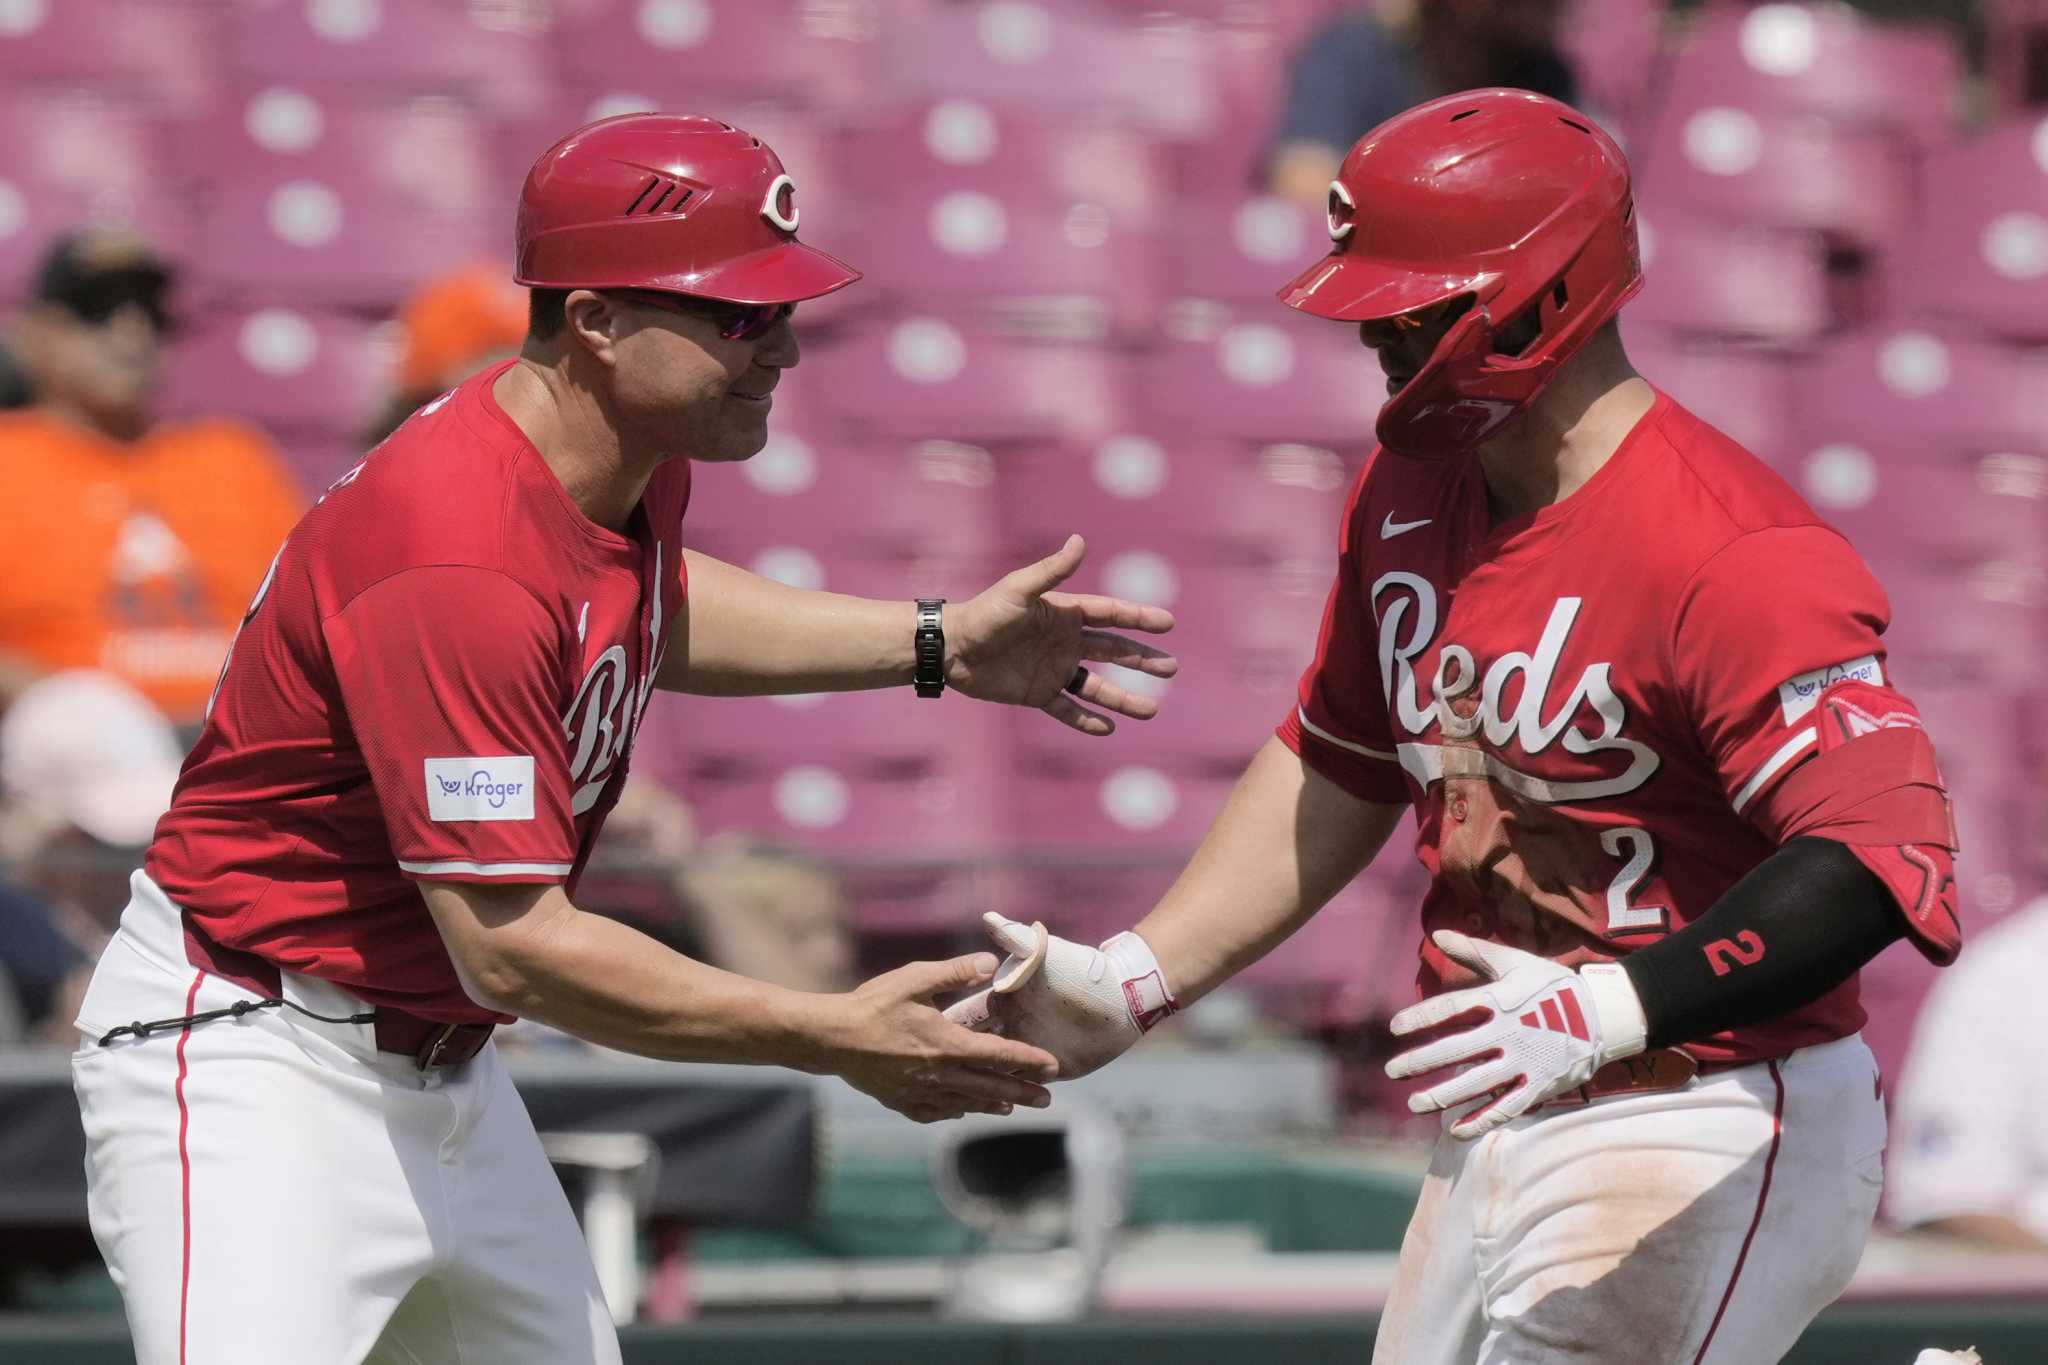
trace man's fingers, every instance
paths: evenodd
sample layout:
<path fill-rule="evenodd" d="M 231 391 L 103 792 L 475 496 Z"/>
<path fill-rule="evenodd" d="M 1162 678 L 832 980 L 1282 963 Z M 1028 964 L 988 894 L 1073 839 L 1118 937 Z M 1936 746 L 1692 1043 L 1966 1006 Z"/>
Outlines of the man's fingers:
<path fill-rule="evenodd" d="M 1086 546 L 1082 536 L 1074 534 L 1069 536 L 1060 549 L 1035 563 L 1014 571 L 1006 577 L 1006 584 L 1028 598 L 1042 596 L 1066 580 L 1079 568 L 1085 557 Z"/>
<path fill-rule="evenodd" d="M 1005 1073 L 962 1065 L 942 1066 L 935 1074 L 934 1081 L 959 1096 L 990 1103 L 1006 1103 L 1041 1108 L 1048 1106 L 1052 1097 L 1043 1085 Z"/>
<path fill-rule="evenodd" d="M 1039 944 L 1039 938 L 1032 925 L 1012 920 L 995 911 L 984 911 L 981 917 L 983 927 L 998 948 L 1016 957 L 1029 955 Z"/>
<path fill-rule="evenodd" d="M 1084 624 L 1093 627 L 1110 627 L 1159 634 L 1171 631 L 1176 623 L 1173 615 L 1167 608 L 1096 594 L 1077 594 L 1061 593 L 1049 596 L 1048 601 L 1057 606 L 1076 608 L 1081 612 Z"/>
<path fill-rule="evenodd" d="M 1430 1088 L 1410 1095 L 1408 1102 L 1411 1112 L 1419 1114 L 1442 1110 L 1482 1097 L 1516 1080 L 1517 1076 L 1510 1065 L 1496 1057 L 1489 1062 L 1461 1073 Z"/>
<path fill-rule="evenodd" d="M 993 991 L 985 989 L 952 1004 L 944 1012 L 944 1017 L 957 1025 L 975 1031 L 986 1031 L 994 1026 L 995 1021 L 991 1006 Z"/>
<path fill-rule="evenodd" d="M 945 1050 L 953 1061 L 969 1063 L 977 1067 L 1033 1076 L 1046 1080 L 1054 1079 L 1060 1070 L 1057 1059 L 1044 1049 L 990 1032 L 979 1032 L 964 1029 L 949 1039 Z"/>
<path fill-rule="evenodd" d="M 1061 692 L 1041 708 L 1061 723 L 1084 734 L 1096 737 L 1106 736 L 1114 732 L 1115 724 L 1109 718 L 1082 706 L 1069 695 Z"/>
<path fill-rule="evenodd" d="M 1174 677 L 1178 670 L 1178 660 L 1173 654 L 1154 646 L 1103 630 L 1083 630 L 1081 641 L 1081 656 L 1084 660 L 1122 666 L 1162 678 Z"/>
<path fill-rule="evenodd" d="M 994 939 L 1009 954 L 989 987 L 997 995 L 1011 994 L 1026 985 L 1037 973 L 1047 953 L 1051 937 L 1041 921 L 1026 926 L 1007 919 L 994 912 L 984 912 L 984 922 Z"/>
<path fill-rule="evenodd" d="M 960 956 L 946 961 L 910 963 L 892 973 L 906 998 L 925 999 L 935 995 L 985 985 L 993 978 L 1000 964 L 994 953 L 980 952 Z"/>
<path fill-rule="evenodd" d="M 1439 930 L 1432 934 L 1432 941 L 1446 955 L 1492 980 L 1499 980 L 1524 960 L 1533 956 L 1513 948 L 1470 937 L 1452 930 Z"/>
<path fill-rule="evenodd" d="M 1131 691 L 1097 673 L 1087 672 L 1082 686 L 1077 693 L 1070 693 L 1089 703 L 1134 719 L 1149 719 L 1156 715 L 1160 707 L 1157 700 Z"/>
<path fill-rule="evenodd" d="M 1522 1115 L 1527 1109 L 1525 1087 L 1516 1087 L 1489 1098 L 1483 1103 L 1461 1114 L 1448 1130 L 1455 1139 L 1466 1140 L 1476 1138 Z"/>

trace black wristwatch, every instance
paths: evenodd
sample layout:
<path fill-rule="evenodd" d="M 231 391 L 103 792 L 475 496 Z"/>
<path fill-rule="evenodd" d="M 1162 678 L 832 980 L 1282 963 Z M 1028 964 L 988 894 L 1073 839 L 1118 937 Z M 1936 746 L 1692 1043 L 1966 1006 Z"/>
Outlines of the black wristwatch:
<path fill-rule="evenodd" d="M 941 609 L 946 599 L 917 599 L 917 620 L 914 638 L 914 659 L 913 684 L 916 696 L 923 698 L 938 698 L 944 690 L 944 661 L 945 651 Z"/>

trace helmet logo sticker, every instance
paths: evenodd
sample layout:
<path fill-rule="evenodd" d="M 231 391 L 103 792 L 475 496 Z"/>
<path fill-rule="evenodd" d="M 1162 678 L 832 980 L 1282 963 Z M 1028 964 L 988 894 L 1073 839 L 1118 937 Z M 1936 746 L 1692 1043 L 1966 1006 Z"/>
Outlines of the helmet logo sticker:
<path fill-rule="evenodd" d="M 797 231 L 800 215 L 795 202 L 795 189 L 793 178 L 785 172 L 776 176 L 767 188 L 760 212 L 765 219 L 781 230 L 792 233 Z"/>
<path fill-rule="evenodd" d="M 1350 192 L 1341 180 L 1332 180 L 1329 189 L 1327 215 L 1329 235 L 1333 242 L 1341 242 L 1352 233 L 1354 225 L 1355 203 Z"/>

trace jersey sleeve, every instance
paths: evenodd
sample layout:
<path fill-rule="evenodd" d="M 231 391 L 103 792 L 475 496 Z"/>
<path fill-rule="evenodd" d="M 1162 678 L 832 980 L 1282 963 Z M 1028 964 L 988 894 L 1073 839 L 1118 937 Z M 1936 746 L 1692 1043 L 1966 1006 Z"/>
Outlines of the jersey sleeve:
<path fill-rule="evenodd" d="M 1361 472 L 1341 529 L 1338 573 L 1326 603 L 1315 656 L 1299 683 L 1297 706 L 1275 729 L 1279 739 L 1320 773 L 1362 800 L 1384 803 L 1405 802 L 1409 796 L 1396 751 L 1378 657 L 1378 631 L 1369 597 L 1363 560 L 1366 472 Z"/>
<path fill-rule="evenodd" d="M 1749 531 L 1714 555 L 1690 580 L 1674 615 L 1670 649 L 1677 688 L 1733 808 L 1754 818 L 1763 807 L 1758 799 L 1818 750 L 1816 706 L 1824 689 L 1845 679 L 1886 686 L 1885 653 L 1880 637 L 1890 615 L 1882 590 L 1845 539 L 1828 527 L 1810 525 Z"/>
<path fill-rule="evenodd" d="M 400 870 L 415 880 L 546 883 L 564 881 L 573 867 L 577 847 L 564 731 L 558 715 L 561 694 L 559 626 L 530 591 L 500 572 L 465 565 L 409 569 L 368 588 L 323 623 L 330 658 L 352 729 L 370 773 Z"/>

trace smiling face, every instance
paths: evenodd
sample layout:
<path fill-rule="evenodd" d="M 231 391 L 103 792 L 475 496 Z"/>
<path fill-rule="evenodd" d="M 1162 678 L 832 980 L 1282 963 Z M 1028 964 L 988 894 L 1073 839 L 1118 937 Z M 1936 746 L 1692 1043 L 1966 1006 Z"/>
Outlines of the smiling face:
<path fill-rule="evenodd" d="M 735 461 L 750 458 L 765 445 L 771 396 L 784 371 L 797 365 L 800 355 L 788 306 L 764 309 L 641 291 L 605 291 L 620 313 L 614 337 L 614 397 L 623 438 L 635 445 L 707 461 Z"/>
<path fill-rule="evenodd" d="M 1452 325 L 1473 305 L 1472 295 L 1460 295 L 1442 303 L 1384 319 L 1367 320 L 1359 325 L 1361 343 L 1375 352 L 1386 378 L 1389 397 L 1399 392 L 1428 361 Z"/>

